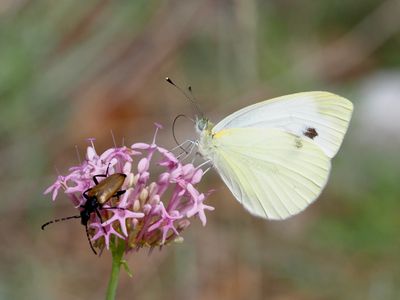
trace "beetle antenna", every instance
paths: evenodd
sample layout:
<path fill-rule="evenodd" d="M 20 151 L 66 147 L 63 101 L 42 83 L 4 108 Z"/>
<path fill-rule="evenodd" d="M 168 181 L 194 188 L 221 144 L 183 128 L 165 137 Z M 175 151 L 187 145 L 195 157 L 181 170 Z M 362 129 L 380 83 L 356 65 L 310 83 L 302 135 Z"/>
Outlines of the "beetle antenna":
<path fill-rule="evenodd" d="M 71 216 L 58 219 L 50 220 L 52 221 L 47 222 L 41 226 L 41 228 L 43 231 L 45 227 L 51 224 L 59 222 L 68 220 L 72 219 L 81 218 L 81 216 L 79 215 L 73 215 L 75 216 Z"/>
<path fill-rule="evenodd" d="M 190 97 L 188 95 L 185 91 L 174 82 L 168 77 L 166 77 L 165 80 L 176 88 L 191 102 L 193 106 L 196 111 L 197 115 L 199 115 L 202 119 L 203 115 L 203 114 L 200 109 L 196 100 L 194 97 Z M 188 88 L 191 93 L 192 96 L 194 96 L 193 95 L 191 91 L 192 89 L 189 85 L 189 88 Z"/>
<path fill-rule="evenodd" d="M 92 243 L 90 237 L 87 224 L 86 223 L 85 228 L 87 237 L 91 250 L 95 253 L 93 254 L 97 255 L 97 253 L 94 248 Z"/>

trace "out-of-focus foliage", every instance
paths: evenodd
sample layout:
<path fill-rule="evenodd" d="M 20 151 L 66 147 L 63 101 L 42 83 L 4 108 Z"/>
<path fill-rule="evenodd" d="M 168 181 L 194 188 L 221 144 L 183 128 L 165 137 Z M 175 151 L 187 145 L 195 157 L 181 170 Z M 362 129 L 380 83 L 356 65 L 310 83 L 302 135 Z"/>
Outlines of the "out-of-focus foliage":
<path fill-rule="evenodd" d="M 334 160 L 331 179 L 320 199 L 302 214 L 284 222 L 269 222 L 254 218 L 244 211 L 211 170 L 203 189 L 218 188 L 209 201 L 217 210 L 210 215 L 208 227 L 202 228 L 199 221 L 184 236 L 186 242 L 150 254 L 134 253 L 127 258 L 135 277 L 122 276 L 118 294 L 122 299 L 400 299 L 400 156 L 400 35 L 399 0 L 333 1 L 190 0 L 186 1 L 93 1 L 5 0 L 0 2 L 0 110 L 1 196 L 0 299 L 95 299 L 103 297 L 110 268 L 110 257 L 96 258 L 90 253 L 83 228 L 77 222 L 58 224 L 41 233 L 40 225 L 49 219 L 69 214 L 67 198 L 54 204 L 41 193 L 55 178 L 57 172 L 66 173 L 68 166 L 76 164 L 75 144 L 82 155 L 87 144 L 85 138 L 94 137 L 100 151 L 112 145 L 111 129 L 118 144 L 151 140 L 154 121 L 166 125 L 158 143 L 167 147 L 174 147 L 170 126 L 177 113 L 191 114 L 191 108 L 181 93 L 163 81 L 169 75 L 183 87 L 190 83 L 201 108 L 215 121 L 243 106 L 271 97 L 304 90 L 329 90 L 351 99 L 355 105 L 355 114 L 341 151 Z M 179 139 L 194 138 L 191 122 L 183 119 L 178 122 L 176 133 Z"/>

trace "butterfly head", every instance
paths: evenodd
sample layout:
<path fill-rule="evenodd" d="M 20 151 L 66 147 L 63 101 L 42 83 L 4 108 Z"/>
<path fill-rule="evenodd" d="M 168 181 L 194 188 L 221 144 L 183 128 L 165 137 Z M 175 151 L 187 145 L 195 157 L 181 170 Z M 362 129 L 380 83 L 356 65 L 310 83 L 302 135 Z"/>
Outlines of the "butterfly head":
<path fill-rule="evenodd" d="M 198 133 L 202 133 L 206 131 L 207 132 L 211 132 L 213 125 L 207 118 L 203 117 L 196 117 L 196 121 L 195 126 L 196 130 Z"/>

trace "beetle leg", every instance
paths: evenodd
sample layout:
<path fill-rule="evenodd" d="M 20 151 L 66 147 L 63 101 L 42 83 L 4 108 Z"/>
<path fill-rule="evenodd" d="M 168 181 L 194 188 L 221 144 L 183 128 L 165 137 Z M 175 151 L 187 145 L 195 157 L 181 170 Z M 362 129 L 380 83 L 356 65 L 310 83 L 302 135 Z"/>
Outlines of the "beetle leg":
<path fill-rule="evenodd" d="M 93 177 L 93 181 L 94 181 L 97 186 L 99 183 L 97 179 L 98 177 L 102 177 L 106 178 L 108 176 L 105 174 L 101 174 L 97 175 L 94 175 Z"/>
<path fill-rule="evenodd" d="M 87 225 L 85 226 L 87 238 L 91 249 L 94 253 L 96 256 L 97 254 L 97 253 L 94 248 L 91 241 L 88 229 L 88 226 Z"/>
<path fill-rule="evenodd" d="M 110 163 L 109 163 L 107 167 L 105 176 L 108 176 L 108 174 Z"/>
<path fill-rule="evenodd" d="M 98 182 L 99 183 L 97 179 L 99 177 L 104 177 L 104 178 L 108 177 L 108 174 L 110 163 L 109 163 L 106 170 L 106 174 L 102 174 L 96 175 L 93 176 L 93 180 L 97 186 Z"/>
<path fill-rule="evenodd" d="M 86 189 L 88 190 L 84 191 L 82 195 L 83 195 L 86 200 L 89 200 L 89 195 L 88 197 L 87 192 L 91 190 L 92 189 Z"/>
<path fill-rule="evenodd" d="M 106 234 L 106 232 L 102 224 L 103 223 L 103 221 L 100 213 L 98 209 L 96 208 L 95 210 L 96 214 L 100 220 L 100 222 L 101 224 L 100 224 L 104 234 Z M 102 207 L 101 209 L 103 209 Z"/>
<path fill-rule="evenodd" d="M 98 209 L 95 209 L 95 212 L 99 219 L 100 219 L 100 223 L 103 223 L 103 221 L 100 213 Z"/>

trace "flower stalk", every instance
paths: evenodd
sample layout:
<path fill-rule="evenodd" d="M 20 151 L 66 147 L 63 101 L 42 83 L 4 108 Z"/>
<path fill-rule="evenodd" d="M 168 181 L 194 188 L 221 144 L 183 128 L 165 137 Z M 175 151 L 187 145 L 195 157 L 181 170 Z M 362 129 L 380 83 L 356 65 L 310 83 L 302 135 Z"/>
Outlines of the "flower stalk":
<path fill-rule="evenodd" d="M 121 265 L 123 265 L 123 261 L 122 260 L 125 250 L 125 244 L 124 242 L 120 240 L 116 243 L 115 239 L 114 241 L 111 245 L 112 261 L 112 267 L 108 285 L 106 296 L 106 300 L 114 300 L 116 295 L 116 291 L 118 286 L 119 276 Z"/>

